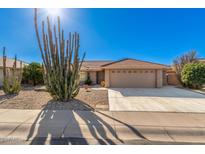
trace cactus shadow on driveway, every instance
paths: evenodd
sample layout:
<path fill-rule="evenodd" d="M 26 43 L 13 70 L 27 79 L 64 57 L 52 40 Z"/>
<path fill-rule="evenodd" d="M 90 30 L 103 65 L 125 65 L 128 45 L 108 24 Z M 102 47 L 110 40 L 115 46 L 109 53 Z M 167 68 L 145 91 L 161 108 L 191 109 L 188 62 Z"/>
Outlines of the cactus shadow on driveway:
<path fill-rule="evenodd" d="M 44 108 L 38 115 L 35 119 L 30 129 L 30 130 L 26 140 L 31 141 L 30 144 L 41 144 L 39 145 L 48 144 L 91 144 L 86 140 L 91 139 L 96 140 L 98 144 L 112 144 L 112 145 L 120 143 L 123 144 L 123 141 L 119 138 L 117 134 L 114 126 L 112 122 L 114 121 L 120 122 L 119 120 L 115 119 L 108 114 L 98 111 L 93 111 L 95 110 L 87 105 L 83 107 L 88 109 L 86 111 L 74 110 L 48 110 L 48 107 L 45 106 Z M 135 132 L 136 136 L 141 137 L 139 138 L 145 139 L 145 137 L 138 132 L 139 131 L 134 128 L 122 122 L 121 123 L 128 127 L 131 131 Z M 82 102 L 78 102 L 82 105 L 86 105 Z"/>

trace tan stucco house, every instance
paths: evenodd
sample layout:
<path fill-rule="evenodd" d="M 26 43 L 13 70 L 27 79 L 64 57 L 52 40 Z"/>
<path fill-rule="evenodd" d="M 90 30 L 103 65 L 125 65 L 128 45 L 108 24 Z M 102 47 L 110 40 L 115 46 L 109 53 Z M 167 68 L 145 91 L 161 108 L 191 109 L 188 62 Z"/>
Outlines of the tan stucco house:
<path fill-rule="evenodd" d="M 130 88 L 159 88 L 167 84 L 166 70 L 171 68 L 169 66 L 161 64 L 150 62 L 127 58 L 122 60 L 114 61 L 84 61 L 81 69 L 81 73 L 80 77 L 82 82 L 86 80 L 88 75 L 89 75 L 91 80 L 93 84 L 99 84 L 103 81 L 105 81 L 105 87 L 109 87 Z"/>

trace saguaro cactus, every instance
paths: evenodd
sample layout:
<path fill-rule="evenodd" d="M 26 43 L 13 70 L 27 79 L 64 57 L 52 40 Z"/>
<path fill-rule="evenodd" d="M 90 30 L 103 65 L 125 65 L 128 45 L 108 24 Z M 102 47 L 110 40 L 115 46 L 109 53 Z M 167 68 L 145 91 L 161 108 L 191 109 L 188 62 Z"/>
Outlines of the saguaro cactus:
<path fill-rule="evenodd" d="M 3 89 L 6 94 L 18 94 L 21 89 L 22 70 L 22 61 L 20 61 L 20 69 L 21 70 L 17 69 L 17 56 L 15 56 L 15 61 L 14 59 L 13 67 L 11 68 L 9 68 L 9 70 L 12 74 L 11 76 L 7 74 L 6 60 L 7 60 L 6 54 L 5 51 L 5 46 L 3 49 Z"/>
<path fill-rule="evenodd" d="M 57 30 L 55 23 L 53 26 L 53 30 L 50 21 L 48 16 L 47 18 L 47 28 L 45 32 L 45 25 L 43 20 L 42 23 L 42 37 L 40 37 L 38 27 L 38 13 L 36 8 L 34 11 L 34 18 L 36 34 L 38 43 L 42 58 L 43 62 L 44 72 L 44 76 L 45 82 L 47 89 L 54 98 L 61 101 L 67 101 L 77 95 L 79 91 L 79 75 L 80 69 L 85 55 L 85 53 L 80 61 L 79 54 L 79 33 L 69 34 L 69 39 L 67 40 L 64 39 L 64 30 L 61 29 L 60 21 L 60 17 L 58 17 Z"/>

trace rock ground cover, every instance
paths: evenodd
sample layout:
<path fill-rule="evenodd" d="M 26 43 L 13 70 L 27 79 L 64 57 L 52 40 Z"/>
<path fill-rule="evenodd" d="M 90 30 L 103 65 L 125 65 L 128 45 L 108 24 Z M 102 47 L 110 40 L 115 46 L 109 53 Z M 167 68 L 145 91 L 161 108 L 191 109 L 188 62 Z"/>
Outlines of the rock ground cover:
<path fill-rule="evenodd" d="M 52 99 L 48 92 L 42 90 L 38 91 L 34 90 L 34 88 L 26 88 L 20 92 L 19 95 L 5 95 L 1 89 L 0 92 L 0 108 L 3 109 L 41 109 L 62 110 L 66 109 L 71 110 L 91 110 L 96 109 L 100 106 L 99 110 L 108 110 L 108 94 L 107 90 L 90 90 L 88 93 L 85 89 L 81 88 L 79 94 L 73 99 L 68 102 L 59 102 Z"/>

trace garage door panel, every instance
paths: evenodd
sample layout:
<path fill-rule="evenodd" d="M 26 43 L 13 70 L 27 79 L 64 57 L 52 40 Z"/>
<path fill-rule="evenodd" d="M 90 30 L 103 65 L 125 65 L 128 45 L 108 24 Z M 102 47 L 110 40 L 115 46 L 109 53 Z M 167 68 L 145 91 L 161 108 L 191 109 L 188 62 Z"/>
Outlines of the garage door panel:
<path fill-rule="evenodd" d="M 121 87 L 128 88 L 133 88 L 137 87 L 142 88 L 146 88 L 155 87 L 155 71 L 153 70 L 111 70 L 110 73 L 110 79 L 111 87 L 116 87 L 123 88 Z"/>

